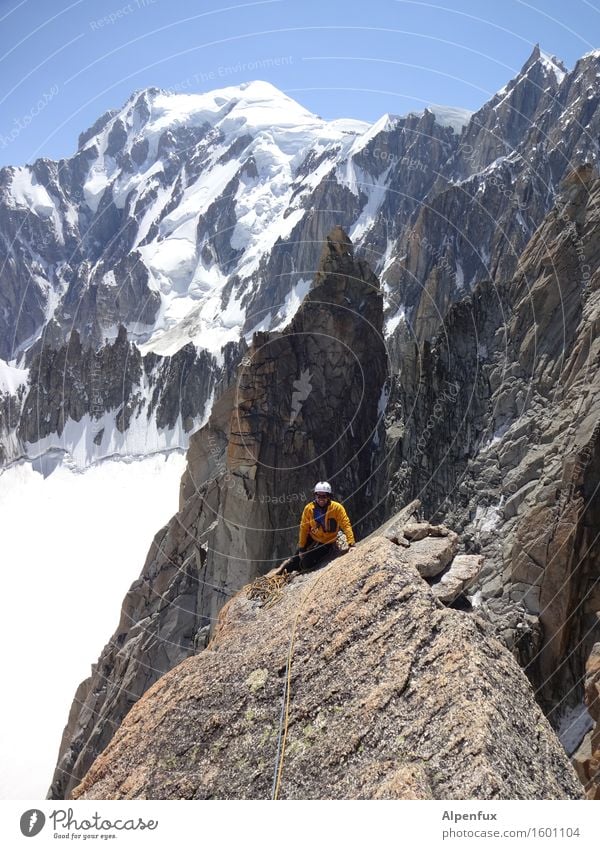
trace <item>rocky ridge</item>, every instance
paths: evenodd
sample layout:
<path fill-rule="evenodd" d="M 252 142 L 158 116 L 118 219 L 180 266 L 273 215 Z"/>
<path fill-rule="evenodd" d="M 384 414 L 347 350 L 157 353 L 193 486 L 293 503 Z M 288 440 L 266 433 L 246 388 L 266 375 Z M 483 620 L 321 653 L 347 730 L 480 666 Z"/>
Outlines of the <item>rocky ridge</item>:
<path fill-rule="evenodd" d="M 514 279 L 500 288 L 483 283 L 471 297 L 452 307 L 438 339 L 405 358 L 402 374 L 394 378 L 387 407 L 372 394 L 371 405 L 385 412 L 386 440 L 376 416 L 371 429 L 371 446 L 356 482 L 368 480 L 367 467 L 375 470 L 366 489 L 378 502 L 390 480 L 386 512 L 418 495 L 428 515 L 456 526 L 469 556 L 485 554 L 486 562 L 469 596 L 526 670 L 554 726 L 582 701 L 585 663 L 597 636 L 596 567 L 589 534 L 593 535 L 596 485 L 594 481 L 595 397 L 589 367 L 594 355 L 598 182 L 592 169 L 584 167 L 568 178 L 558 205 L 529 244 Z M 265 358 L 259 354 L 286 335 L 258 335 L 240 369 L 240 375 L 219 398 L 207 427 L 191 440 L 188 471 L 182 483 L 182 513 L 156 546 L 164 552 L 150 554 L 146 569 L 156 576 L 173 561 L 201 574 L 201 583 L 179 645 L 189 654 L 193 640 L 201 647 L 227 595 L 290 551 L 287 543 L 260 548 L 260 527 L 288 528 L 291 541 L 299 507 L 290 500 L 274 504 L 267 497 L 278 490 L 278 482 L 256 463 L 260 446 L 268 445 L 267 459 L 276 446 L 298 444 L 304 457 L 304 435 L 318 433 L 319 404 L 306 432 L 302 426 L 310 408 L 301 409 L 291 431 L 292 403 L 286 410 L 286 436 L 265 428 L 267 411 L 277 411 L 279 399 L 269 395 L 269 386 L 279 386 L 288 351 L 277 346 L 277 356 Z M 327 243 L 322 270 L 332 261 L 336 270 L 329 280 L 343 300 L 347 286 L 369 277 L 367 272 L 349 268 L 355 262 L 342 231 Z M 54 792 L 62 793 L 61 771 L 71 772 L 78 718 L 68 726 Z M 128 622 L 144 620 L 148 602 L 139 605 L 135 589 L 118 639 L 137 654 L 138 644 L 127 640 Z M 107 710 L 98 726 L 106 729 L 108 716 L 117 725 L 131 704 Z M 558 362 L 544 351 L 561 333 L 565 356 Z M 542 550 L 523 543 L 525 532 L 537 541 L 541 530 L 549 536 Z M 300 478 L 326 476 L 318 465 L 301 469 Z M 116 683 L 122 674 L 110 658 L 104 672 Z M 547 303 L 568 303 L 569 311 L 540 309 Z M 328 278 L 318 277 L 310 297 L 320 301 L 319 288 Z M 215 521 L 227 504 L 234 522 Z M 245 552 L 244 556 L 226 563 L 222 552 Z M 89 765 L 96 751 L 91 743 L 81 763 Z M 328 308 L 317 312 L 317 321 L 332 322 Z M 293 333 L 305 333 L 301 309 Z M 572 419 L 573 397 L 585 415 Z M 535 579 L 528 581 L 523 570 L 531 560 Z M 296 361 L 296 380 L 307 360 Z M 151 681 L 144 677 L 142 692 Z M 249 553 L 255 565 L 247 567 Z"/>
<path fill-rule="evenodd" d="M 409 327 L 419 341 L 433 340 L 451 305 L 469 293 L 479 283 L 489 280 L 501 284 L 515 273 L 522 251 L 556 201 L 561 181 L 576 168 L 586 163 L 598 165 L 597 139 L 600 128 L 600 91 L 598 85 L 596 52 L 580 59 L 570 74 L 536 47 L 516 79 L 474 114 L 462 134 L 456 150 L 440 173 L 439 178 L 402 233 L 382 277 L 394 302 L 399 303 Z"/>
<path fill-rule="evenodd" d="M 224 602 L 256 575 L 264 574 L 296 549 L 299 513 L 309 497 L 307 482 L 328 477 L 342 494 L 357 531 L 366 533 L 379 524 L 376 493 L 382 482 L 379 458 L 383 442 L 382 405 L 387 376 L 387 359 L 382 337 L 383 305 L 378 280 L 365 262 L 354 258 L 352 242 L 340 227 L 328 234 L 312 288 L 290 325 L 279 333 L 256 333 L 239 366 L 222 386 L 207 424 L 191 437 L 187 469 L 182 480 L 179 513 L 156 535 L 140 577 L 125 598 L 118 629 L 103 651 L 81 698 L 77 697 L 64 734 L 51 793 L 53 799 L 67 796 L 108 742 L 133 703 L 163 673 L 204 644 Z"/>
<path fill-rule="evenodd" d="M 99 757 L 72 795 L 79 799 L 259 799 L 269 798 L 294 799 L 581 799 L 581 787 L 559 743 L 534 700 L 526 678 L 505 648 L 488 635 L 476 617 L 442 607 L 400 545 L 377 534 L 320 570 L 293 578 L 275 604 L 263 606 L 242 590 L 222 609 L 214 638 L 207 649 L 164 675 L 134 706 L 104 753 Z M 284 744 L 279 748 L 281 705 L 286 679 L 289 692 Z"/>

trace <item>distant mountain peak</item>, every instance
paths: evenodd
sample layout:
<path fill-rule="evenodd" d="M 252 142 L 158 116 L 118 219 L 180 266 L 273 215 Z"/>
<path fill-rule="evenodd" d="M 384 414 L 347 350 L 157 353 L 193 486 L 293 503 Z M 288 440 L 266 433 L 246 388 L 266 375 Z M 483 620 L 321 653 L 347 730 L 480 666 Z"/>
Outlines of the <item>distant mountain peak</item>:
<path fill-rule="evenodd" d="M 553 77 L 554 84 L 560 85 L 568 71 L 562 60 L 541 50 L 540 46 L 536 43 L 530 55 L 518 73 L 496 93 L 495 97 L 500 99 L 505 97 L 513 91 L 521 83 L 525 80 L 530 80 L 534 79 L 541 69 L 543 78 Z M 483 109 L 488 105 L 486 104 Z"/>
<path fill-rule="evenodd" d="M 537 65 L 541 66 L 546 74 L 553 74 L 558 84 L 560 84 L 568 70 L 561 59 L 542 50 L 537 42 L 528 59 L 522 68 L 518 76 L 526 76 L 530 70 Z"/>

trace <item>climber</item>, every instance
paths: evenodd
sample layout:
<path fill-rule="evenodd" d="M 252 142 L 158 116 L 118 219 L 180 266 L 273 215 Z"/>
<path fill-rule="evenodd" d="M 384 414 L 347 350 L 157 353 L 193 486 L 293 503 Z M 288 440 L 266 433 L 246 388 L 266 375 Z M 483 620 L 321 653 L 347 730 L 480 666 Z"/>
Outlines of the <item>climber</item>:
<path fill-rule="evenodd" d="M 304 507 L 299 528 L 299 546 L 296 554 L 287 565 L 286 570 L 308 569 L 314 566 L 324 558 L 353 547 L 355 543 L 353 531 L 346 511 L 342 505 L 331 498 L 332 488 L 328 482 L 318 482 L 314 489 L 314 499 Z"/>

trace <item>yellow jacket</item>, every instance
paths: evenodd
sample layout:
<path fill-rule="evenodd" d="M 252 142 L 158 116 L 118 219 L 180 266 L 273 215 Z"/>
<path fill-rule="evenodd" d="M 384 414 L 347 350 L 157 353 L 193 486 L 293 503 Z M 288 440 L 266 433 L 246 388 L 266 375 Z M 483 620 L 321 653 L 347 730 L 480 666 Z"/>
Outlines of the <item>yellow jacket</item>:
<path fill-rule="evenodd" d="M 304 549 L 311 538 L 320 543 L 332 543 L 336 538 L 339 529 L 343 531 L 350 545 L 355 543 L 353 532 L 348 516 L 343 506 L 337 502 L 330 499 L 324 521 L 326 530 L 314 519 L 315 501 L 311 502 L 304 507 L 300 524 L 299 535 L 299 548 Z"/>

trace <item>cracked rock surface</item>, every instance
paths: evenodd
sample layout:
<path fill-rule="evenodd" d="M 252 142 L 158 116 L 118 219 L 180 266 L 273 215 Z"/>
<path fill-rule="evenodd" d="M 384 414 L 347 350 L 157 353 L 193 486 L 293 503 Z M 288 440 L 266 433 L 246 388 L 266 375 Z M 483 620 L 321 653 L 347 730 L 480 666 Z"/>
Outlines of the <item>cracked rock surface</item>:
<path fill-rule="evenodd" d="M 487 799 L 580 799 L 583 792 L 563 750 L 534 699 L 529 683 L 511 655 L 474 616 L 442 607 L 406 556 L 407 549 L 375 534 L 322 569 L 299 576 L 286 586 L 278 603 L 266 608 L 241 591 L 223 608 L 214 639 L 204 652 L 188 659 L 166 674 L 139 700 L 73 795 L 79 799 L 165 798 L 174 799 L 271 798 L 277 754 L 282 700 L 290 638 L 294 636 L 290 678 L 289 720 L 278 798 Z"/>

